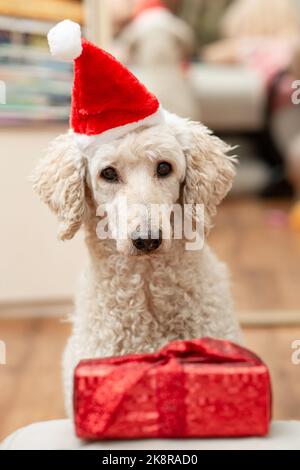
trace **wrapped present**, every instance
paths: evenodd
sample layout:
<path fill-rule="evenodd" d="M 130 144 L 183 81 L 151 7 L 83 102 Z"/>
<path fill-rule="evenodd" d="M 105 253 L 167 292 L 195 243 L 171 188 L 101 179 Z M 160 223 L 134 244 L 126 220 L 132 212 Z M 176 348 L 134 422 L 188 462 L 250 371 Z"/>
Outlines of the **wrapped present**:
<path fill-rule="evenodd" d="M 78 437 L 88 439 L 135 438 L 249 436 L 262 436 L 268 433 L 271 410 L 271 389 L 268 369 L 260 359 L 248 350 L 227 341 L 205 338 L 186 341 L 174 341 L 153 354 L 135 354 L 123 356 L 81 361 L 75 369 L 74 382 L 74 414 L 76 433 Z"/>

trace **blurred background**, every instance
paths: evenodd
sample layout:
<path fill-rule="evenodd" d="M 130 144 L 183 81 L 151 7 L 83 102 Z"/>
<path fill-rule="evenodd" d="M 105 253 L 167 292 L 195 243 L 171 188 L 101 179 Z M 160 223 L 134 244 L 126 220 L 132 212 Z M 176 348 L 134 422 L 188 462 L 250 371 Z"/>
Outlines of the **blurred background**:
<path fill-rule="evenodd" d="M 300 337 L 300 0 L 25 0 L 0 0 L 0 193 L 1 215 L 0 248 L 0 339 L 7 344 L 7 365 L 0 365 L 0 438 L 20 426 L 38 420 L 60 417 L 64 415 L 60 382 L 60 355 L 69 331 L 69 324 L 62 321 L 71 309 L 78 275 L 84 262 L 85 252 L 82 233 L 70 242 L 57 242 L 56 237 L 56 220 L 32 192 L 29 176 L 51 139 L 67 129 L 72 81 L 72 65 L 51 58 L 46 41 L 46 33 L 58 21 L 68 18 L 81 24 L 86 37 L 114 54 L 134 72 L 158 97 L 165 108 L 182 116 L 202 121 L 218 135 L 234 146 L 239 157 L 238 173 L 232 192 L 220 209 L 210 241 L 220 258 L 229 264 L 237 313 L 244 330 L 246 346 L 262 356 L 271 369 L 274 387 L 274 417 L 282 419 L 300 419 L 300 366 L 292 362 L 293 342 Z"/>

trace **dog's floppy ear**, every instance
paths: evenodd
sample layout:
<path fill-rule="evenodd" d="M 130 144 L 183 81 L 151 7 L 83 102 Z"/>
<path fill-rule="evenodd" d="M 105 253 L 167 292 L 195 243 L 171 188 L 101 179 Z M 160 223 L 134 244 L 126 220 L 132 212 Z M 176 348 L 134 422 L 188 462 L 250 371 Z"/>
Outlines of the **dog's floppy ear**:
<path fill-rule="evenodd" d="M 234 164 L 236 158 L 227 154 L 233 149 L 217 137 L 212 135 L 210 130 L 201 124 L 172 116 L 171 120 L 175 135 L 182 147 L 186 160 L 186 174 L 182 193 L 183 195 L 183 203 L 192 204 L 204 204 L 204 220 L 206 234 L 212 225 L 212 220 L 216 212 L 217 205 L 221 202 L 231 188 L 235 172 Z"/>
<path fill-rule="evenodd" d="M 85 165 L 79 149 L 73 138 L 72 132 L 57 137 L 49 146 L 46 156 L 41 160 L 32 177 L 33 185 L 34 189 L 40 197 L 50 208 L 57 215 L 60 222 L 58 235 L 59 239 L 64 240 L 71 239 L 80 227 L 83 219 L 85 203 L 84 201 L 85 185 Z"/>

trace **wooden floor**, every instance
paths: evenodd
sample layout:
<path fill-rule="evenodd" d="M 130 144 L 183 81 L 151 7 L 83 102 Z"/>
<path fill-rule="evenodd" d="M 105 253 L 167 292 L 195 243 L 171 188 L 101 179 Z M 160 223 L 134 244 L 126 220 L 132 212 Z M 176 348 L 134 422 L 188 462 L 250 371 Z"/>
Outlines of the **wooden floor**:
<path fill-rule="evenodd" d="M 211 233 L 209 241 L 221 259 L 229 265 L 232 276 L 232 285 L 237 311 L 278 310 L 298 310 L 300 314 L 300 232 L 292 231 L 283 219 L 280 225 L 280 220 L 285 218 L 290 206 L 289 202 L 264 202 L 253 200 L 232 200 L 222 205 L 218 214 L 215 227 Z"/>
<path fill-rule="evenodd" d="M 233 275 L 233 289 L 238 311 L 259 311 L 262 317 L 268 309 L 281 312 L 300 311 L 300 235 L 291 232 L 286 226 L 274 227 L 269 222 L 269 218 L 273 218 L 272 210 L 277 209 L 287 210 L 284 203 L 267 205 L 253 201 L 231 202 L 224 205 L 218 216 L 217 224 L 211 237 L 211 243 L 222 259 L 229 264 Z M 63 417 L 64 413 L 60 375 L 60 358 L 69 330 L 69 325 L 55 319 L 0 319 L 0 338 L 7 344 L 7 365 L 0 365 L 0 440 L 9 433 L 23 425 L 36 421 Z M 293 365 L 291 358 L 292 351 L 291 344 L 296 339 L 300 339 L 300 320 L 298 325 L 261 327 L 253 326 L 244 329 L 246 345 L 263 358 L 270 368 L 273 382 L 274 398 L 274 418 L 279 419 L 300 419 L 300 365 Z"/>

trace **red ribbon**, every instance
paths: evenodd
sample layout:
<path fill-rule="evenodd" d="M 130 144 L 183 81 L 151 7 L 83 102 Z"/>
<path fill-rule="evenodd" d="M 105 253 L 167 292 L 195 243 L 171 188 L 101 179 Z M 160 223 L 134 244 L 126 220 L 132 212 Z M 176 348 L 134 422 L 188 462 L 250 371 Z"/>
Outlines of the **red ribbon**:
<path fill-rule="evenodd" d="M 123 356 L 81 361 L 78 367 L 86 366 L 101 366 L 101 364 L 120 366 L 115 368 L 104 377 L 96 397 L 96 407 L 100 418 L 97 424 L 97 431 L 98 435 L 104 435 L 116 418 L 125 398 L 129 393 L 134 393 L 133 389 L 151 368 L 168 364 L 168 374 L 157 374 L 157 406 L 161 436 L 183 436 L 184 434 L 186 416 L 184 399 L 186 395 L 184 364 L 190 363 L 217 364 L 246 362 L 251 365 L 261 364 L 259 358 L 249 351 L 227 341 L 222 341 L 208 338 L 185 341 L 173 341 L 155 353 L 149 354 L 135 354 Z"/>

